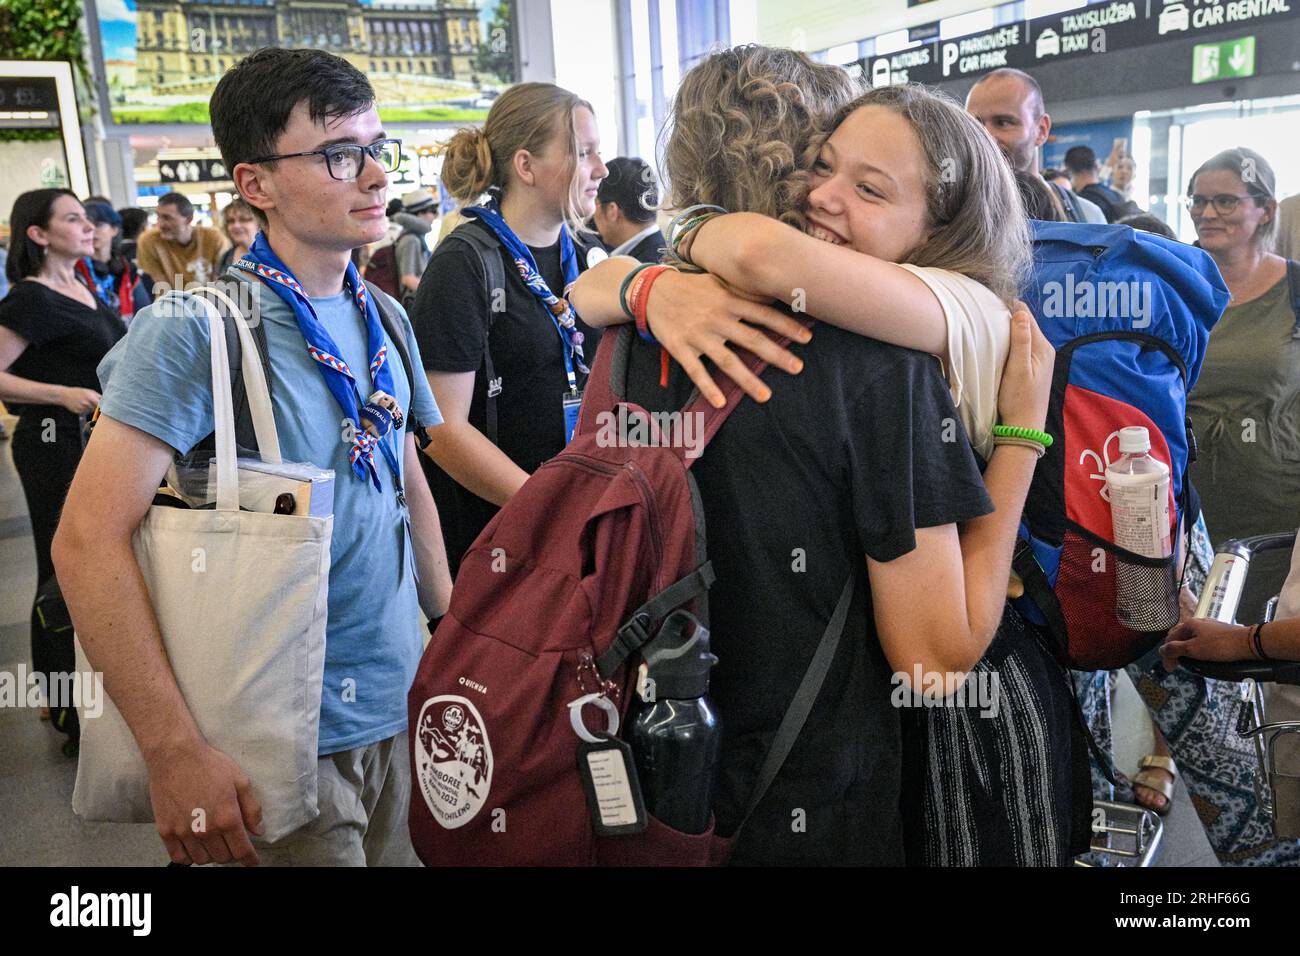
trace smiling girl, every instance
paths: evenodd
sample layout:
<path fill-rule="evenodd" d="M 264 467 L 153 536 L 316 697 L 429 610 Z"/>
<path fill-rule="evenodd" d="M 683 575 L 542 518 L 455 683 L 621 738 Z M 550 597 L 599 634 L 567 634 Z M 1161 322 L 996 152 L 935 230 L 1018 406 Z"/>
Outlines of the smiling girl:
<path fill-rule="evenodd" d="M 993 438 L 999 409 L 1015 418 L 1002 379 L 1011 340 L 1010 308 L 1030 260 L 1027 229 L 1013 176 L 986 132 L 954 102 L 917 86 L 873 90 L 838 110 L 803 180 L 808 195 L 801 214 L 789 206 L 771 211 L 773 190 L 757 183 L 748 196 L 718 191 L 675 196 L 680 204 L 708 202 L 775 212 L 783 221 L 751 211 L 720 215 L 699 226 L 677 252 L 712 275 L 662 274 L 648 299 L 649 329 L 707 396 L 719 395 L 700 357 L 708 358 L 760 402 L 772 396 L 766 384 L 741 369 L 727 342 L 747 349 L 792 372 L 800 366 L 748 322 L 784 331 L 759 304 L 729 293 L 717 280 L 755 299 L 776 299 L 841 328 L 939 356 L 966 433 L 987 462 L 983 480 L 999 513 L 1019 514 L 1035 459 Z M 995 572 L 1010 556 L 1014 534 L 986 535 L 978 518 L 961 527 L 961 551 L 968 601 L 1002 619 L 995 638 L 973 670 L 1000 687 L 1000 708 L 983 720 L 975 709 L 947 706 L 916 715 L 920 757 L 912 779 L 917 788 L 908 835 L 914 860 L 934 865 L 1062 865 L 1087 833 L 1072 825 L 1071 782 L 1071 721 L 1068 688 L 1059 670 L 1006 601 L 1006 576 Z M 594 325 L 623 320 L 619 285 L 631 266 L 613 258 L 582 277 L 571 295 L 577 308 Z M 673 137 L 695 116 L 684 80 Z M 956 427 L 932 438 L 937 443 L 963 440 Z M 908 625 L 876 610 L 882 629 Z M 764 175 L 761 144 L 747 165 Z M 669 179 L 679 188 L 684 179 L 669 161 Z M 709 149 L 701 148 L 700 165 L 708 164 Z"/>

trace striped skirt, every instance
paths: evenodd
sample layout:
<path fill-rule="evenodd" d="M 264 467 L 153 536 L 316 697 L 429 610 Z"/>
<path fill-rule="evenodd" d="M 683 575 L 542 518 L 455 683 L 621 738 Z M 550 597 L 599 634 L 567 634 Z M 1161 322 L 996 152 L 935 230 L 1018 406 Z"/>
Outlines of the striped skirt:
<path fill-rule="evenodd" d="M 995 638 L 968 681 L 997 691 L 973 704 L 969 693 L 964 706 L 923 707 L 904 717 L 908 726 L 910 786 L 906 790 L 909 859 L 912 864 L 930 866 L 1068 866 L 1073 834 L 1078 842 L 1080 818 L 1074 810 L 1076 783 L 1074 704 L 1065 674 L 1009 604 Z"/>

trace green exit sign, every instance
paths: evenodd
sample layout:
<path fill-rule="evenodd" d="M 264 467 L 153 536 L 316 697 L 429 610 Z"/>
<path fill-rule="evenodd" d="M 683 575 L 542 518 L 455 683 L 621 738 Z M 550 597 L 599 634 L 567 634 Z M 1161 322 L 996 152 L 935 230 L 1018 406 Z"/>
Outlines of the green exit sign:
<path fill-rule="evenodd" d="M 1255 36 L 1247 36 L 1235 40 L 1195 45 L 1193 49 L 1193 63 L 1192 80 L 1193 84 L 1255 75 Z"/>

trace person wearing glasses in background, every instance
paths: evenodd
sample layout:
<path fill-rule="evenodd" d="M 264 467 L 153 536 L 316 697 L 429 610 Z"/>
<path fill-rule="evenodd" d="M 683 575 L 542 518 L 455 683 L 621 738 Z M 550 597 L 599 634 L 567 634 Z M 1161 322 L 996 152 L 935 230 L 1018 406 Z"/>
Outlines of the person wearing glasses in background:
<path fill-rule="evenodd" d="M 1293 308 L 1287 273 L 1300 267 L 1271 252 L 1277 230 L 1274 170 L 1261 154 L 1246 148 L 1233 148 L 1215 155 L 1195 170 L 1185 199 L 1201 246 L 1217 263 L 1231 294 L 1230 304 L 1213 330 L 1198 382 L 1189 396 L 1188 410 L 1199 445 L 1199 456 L 1190 473 L 1200 495 L 1207 528 L 1214 543 L 1254 534 L 1291 530 L 1300 525 L 1300 336 L 1300 318 Z M 1254 561 L 1237 618 L 1243 622 L 1260 620 L 1263 605 L 1286 573 L 1286 555 L 1279 551 L 1260 554 Z"/>
<path fill-rule="evenodd" d="M 406 696 L 422 651 L 421 609 L 431 619 L 445 613 L 451 588 L 437 511 L 420 471 L 413 428 L 442 423 L 408 321 L 391 297 L 384 305 L 401 319 L 416 379 L 411 381 L 350 259 L 351 251 L 384 236 L 386 179 L 400 158 L 400 140 L 386 139 L 368 78 L 341 58 L 318 50 L 266 48 L 249 55 L 222 77 L 210 101 L 212 132 L 239 192 L 261 222 L 261 233 L 228 275 L 250 285 L 270 354 L 272 403 L 284 459 L 335 471 L 324 678 L 318 748 L 319 817 L 272 845 L 259 839 L 261 810 L 243 769 L 205 741 L 176 685 L 130 542 L 176 452 L 186 453 L 213 430 L 209 330 L 200 310 L 149 307 L 136 316 L 126 339 L 101 362 L 102 411 L 65 506 L 54 548 L 56 566 L 82 645 L 140 746 L 150 774 L 155 820 L 173 862 L 264 862 L 289 865 L 415 865 L 406 822 L 410 792 Z M 357 439 L 358 404 L 382 390 L 405 411 L 405 422 L 369 427 L 377 446 Z M 190 831 L 192 808 L 207 808 L 207 832 Z M 350 373 L 313 357 L 313 352 L 340 358 Z"/>

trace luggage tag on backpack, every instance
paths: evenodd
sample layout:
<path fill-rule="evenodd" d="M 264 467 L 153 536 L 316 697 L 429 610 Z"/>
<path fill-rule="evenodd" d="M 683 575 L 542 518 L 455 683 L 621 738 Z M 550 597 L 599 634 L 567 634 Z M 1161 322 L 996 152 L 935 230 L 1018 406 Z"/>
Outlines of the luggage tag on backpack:
<path fill-rule="evenodd" d="M 565 441 L 566 445 L 571 441 L 575 433 L 579 418 L 579 414 L 582 400 L 582 392 L 575 390 L 565 392 L 562 398 L 565 426 Z"/>
<path fill-rule="evenodd" d="M 579 774 L 586 796 L 594 833 L 603 836 L 616 836 L 636 834 L 644 831 L 648 823 L 631 748 L 627 742 L 602 733 L 593 735 L 601 739 L 596 743 L 580 742 L 577 749 Z"/>
<path fill-rule="evenodd" d="M 580 740 L 577 747 L 577 762 L 580 779 L 585 793 L 593 831 L 600 836 L 617 836 L 641 833 L 647 828 L 648 822 L 631 747 L 628 743 L 611 735 L 618 729 L 618 711 L 606 697 L 591 693 L 569 704 L 571 723 Z M 608 713 L 609 731 L 592 733 L 583 723 L 581 713 L 584 705 L 590 702 L 602 707 Z"/>

